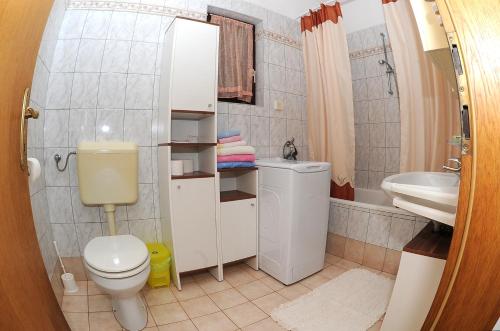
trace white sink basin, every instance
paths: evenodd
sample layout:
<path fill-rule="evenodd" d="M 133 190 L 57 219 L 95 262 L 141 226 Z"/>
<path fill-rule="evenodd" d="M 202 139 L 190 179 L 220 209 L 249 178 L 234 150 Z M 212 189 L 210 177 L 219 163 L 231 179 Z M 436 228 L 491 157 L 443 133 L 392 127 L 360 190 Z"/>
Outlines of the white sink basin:
<path fill-rule="evenodd" d="M 384 191 L 393 199 L 393 205 L 425 217 L 453 226 L 455 221 L 456 212 L 456 208 L 458 200 L 459 184 L 459 176 L 452 173 L 428 172 L 409 172 L 390 176 L 384 179 L 381 186 Z"/>

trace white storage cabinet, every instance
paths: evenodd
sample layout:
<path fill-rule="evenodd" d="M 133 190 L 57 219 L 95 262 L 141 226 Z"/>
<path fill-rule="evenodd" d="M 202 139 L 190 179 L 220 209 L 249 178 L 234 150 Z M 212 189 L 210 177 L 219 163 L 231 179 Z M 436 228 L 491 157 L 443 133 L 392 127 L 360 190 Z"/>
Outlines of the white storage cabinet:
<path fill-rule="evenodd" d="M 217 211 L 216 156 L 216 112 L 219 28 L 215 25 L 204 22 L 176 17 L 168 28 L 165 37 L 161 67 L 158 136 L 158 172 L 159 176 L 161 223 L 164 244 L 172 251 L 172 274 L 175 285 L 181 290 L 180 273 L 207 268 L 220 280 L 222 276 L 218 253 L 219 247 Z M 194 172 L 180 176 L 172 176 L 171 171 L 171 161 L 189 159 L 193 161 Z"/>
<path fill-rule="evenodd" d="M 218 55 L 219 27 L 210 23 L 176 17 L 168 28 L 165 37 L 161 68 L 158 132 L 158 167 L 162 236 L 163 242 L 172 252 L 172 279 L 177 288 L 181 289 L 181 273 L 207 268 L 218 281 L 223 280 L 223 264 L 244 259 L 253 268 L 257 269 L 258 200 L 257 195 L 258 171 L 254 168 L 217 171 L 217 117 L 216 113 L 217 99 Z M 177 176 L 171 174 L 171 160 L 192 160 L 194 172 Z"/>
<path fill-rule="evenodd" d="M 258 171 L 254 168 L 244 168 L 242 169 L 228 169 L 219 173 L 220 183 L 220 216 L 222 264 L 243 260 L 254 269 L 258 268 L 257 252 L 258 248 Z"/>

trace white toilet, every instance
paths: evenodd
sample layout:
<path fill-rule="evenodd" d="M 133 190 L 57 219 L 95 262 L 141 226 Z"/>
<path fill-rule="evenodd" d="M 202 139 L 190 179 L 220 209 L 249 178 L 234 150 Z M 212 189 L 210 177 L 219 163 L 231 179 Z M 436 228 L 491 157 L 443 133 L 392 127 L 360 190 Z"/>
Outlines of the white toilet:
<path fill-rule="evenodd" d="M 80 186 L 80 198 L 85 205 L 103 205 L 108 220 L 110 236 L 103 236 L 92 239 L 86 246 L 84 250 L 84 263 L 90 277 L 105 293 L 111 295 L 114 315 L 124 329 L 133 331 L 143 329 L 147 323 L 147 311 L 143 301 L 138 294 L 147 281 L 150 271 L 150 259 L 146 245 L 139 239 L 131 235 L 116 235 L 115 217 L 115 204 L 136 203 L 138 194 L 138 157 L 137 146 L 131 143 L 115 142 L 85 142 L 78 145 L 77 156 L 78 177 Z"/>
<path fill-rule="evenodd" d="M 84 255 L 85 266 L 91 279 L 106 293 L 111 295 L 113 308 L 115 316 L 122 326 L 128 330 L 141 330 L 147 325 L 147 313 L 146 308 L 142 300 L 138 294 L 145 284 L 148 278 L 150 271 L 150 260 L 147 248 L 141 240 L 131 235 L 121 235 L 117 236 L 107 236 L 94 238 L 85 246 Z"/>

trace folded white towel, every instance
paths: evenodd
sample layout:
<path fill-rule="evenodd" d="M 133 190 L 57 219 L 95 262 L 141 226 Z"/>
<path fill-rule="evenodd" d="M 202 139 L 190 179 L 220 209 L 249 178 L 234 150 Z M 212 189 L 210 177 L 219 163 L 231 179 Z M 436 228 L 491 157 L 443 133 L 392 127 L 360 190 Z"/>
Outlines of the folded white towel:
<path fill-rule="evenodd" d="M 232 142 L 230 143 L 218 144 L 218 147 L 219 149 L 224 148 L 234 147 L 239 146 L 243 146 L 247 145 L 246 142 L 247 141 L 241 140 L 243 141 Z"/>
<path fill-rule="evenodd" d="M 251 146 L 237 146 L 233 147 L 223 148 L 217 150 L 217 154 L 220 155 L 229 155 L 248 154 L 255 154 L 255 149 Z"/>

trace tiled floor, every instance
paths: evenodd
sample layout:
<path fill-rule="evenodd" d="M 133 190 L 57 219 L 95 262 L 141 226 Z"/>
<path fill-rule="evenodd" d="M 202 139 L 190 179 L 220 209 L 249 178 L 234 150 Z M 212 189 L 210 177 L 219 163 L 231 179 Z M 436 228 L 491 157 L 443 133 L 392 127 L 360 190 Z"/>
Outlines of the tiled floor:
<path fill-rule="evenodd" d="M 226 267 L 224 271 L 225 278 L 224 282 L 219 282 L 206 272 L 183 277 L 183 291 L 178 291 L 173 285 L 169 288 L 151 289 L 146 285 L 141 294 L 148 306 L 148 322 L 146 330 L 205 331 L 228 331 L 232 330 L 265 331 L 284 330 L 269 317 L 272 310 L 281 304 L 294 299 L 329 281 L 351 268 L 367 268 L 358 264 L 327 254 L 324 269 L 320 272 L 290 286 L 285 286 L 261 271 L 256 271 L 244 264 Z M 72 330 L 100 330 L 105 331 L 122 330 L 111 311 L 111 303 L 109 297 L 101 292 L 92 281 L 78 281 L 80 291 L 72 296 L 63 296 L 62 309 Z M 372 331 L 379 330 L 381 325 L 380 321 L 369 330 Z M 377 274 L 381 271 L 369 269 Z M 393 279 L 394 275 L 384 274 Z"/>

